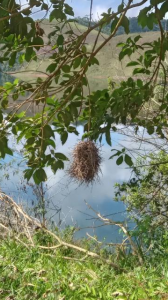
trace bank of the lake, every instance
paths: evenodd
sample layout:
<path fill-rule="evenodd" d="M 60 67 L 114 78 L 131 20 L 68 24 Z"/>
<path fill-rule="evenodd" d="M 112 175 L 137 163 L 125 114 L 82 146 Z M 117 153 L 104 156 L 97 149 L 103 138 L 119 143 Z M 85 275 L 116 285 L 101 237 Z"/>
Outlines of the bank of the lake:
<path fill-rule="evenodd" d="M 114 253 L 111 255 L 105 252 L 100 253 L 102 259 L 97 259 L 86 256 L 79 251 L 75 251 L 65 248 L 48 250 L 38 248 L 39 242 L 45 243 L 44 234 L 36 233 L 36 247 L 26 247 L 26 241 L 23 243 L 9 239 L 1 241 L 0 246 L 0 270 L 1 274 L 0 283 L 0 300 L 12 299 L 19 300 L 27 299 L 66 300 L 90 300 L 94 299 L 101 300 L 143 300 L 164 300 L 168 299 L 168 267 L 166 257 L 156 257 L 155 260 L 148 258 L 144 264 L 140 267 L 136 256 L 130 255 L 125 256 L 120 253 Z M 113 266 L 101 260 L 109 258 L 117 265 L 119 269 L 114 269 Z M 97 245 L 92 243 L 92 250 L 99 252 Z M 80 245 L 84 245 L 84 241 L 80 241 Z M 47 245 L 51 242 L 46 238 Z"/>

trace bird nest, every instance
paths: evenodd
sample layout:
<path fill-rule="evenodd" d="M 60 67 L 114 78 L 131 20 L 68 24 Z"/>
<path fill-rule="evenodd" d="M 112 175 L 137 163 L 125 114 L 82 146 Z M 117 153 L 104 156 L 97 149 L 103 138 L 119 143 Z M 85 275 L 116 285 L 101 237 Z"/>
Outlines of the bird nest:
<path fill-rule="evenodd" d="M 94 142 L 90 141 L 80 141 L 75 147 L 72 152 L 73 160 L 68 172 L 71 178 L 73 178 L 77 181 L 81 183 L 85 183 L 88 184 L 92 183 L 97 179 L 99 178 L 100 167 L 102 160 L 102 158 L 100 154 L 100 150 Z"/>

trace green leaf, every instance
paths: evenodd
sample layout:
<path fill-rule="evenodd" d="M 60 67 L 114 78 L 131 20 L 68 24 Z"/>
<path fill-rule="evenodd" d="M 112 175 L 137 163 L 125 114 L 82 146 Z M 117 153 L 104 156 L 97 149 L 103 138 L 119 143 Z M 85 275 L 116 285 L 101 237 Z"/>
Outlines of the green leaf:
<path fill-rule="evenodd" d="M 45 139 L 45 144 L 49 146 L 51 146 L 55 149 L 56 146 L 54 141 L 51 139 Z"/>
<path fill-rule="evenodd" d="M 57 64 L 55 63 L 50 64 L 47 68 L 46 71 L 50 73 L 54 72 L 57 66 Z"/>
<path fill-rule="evenodd" d="M 143 29 L 146 25 L 147 27 L 147 17 L 148 19 L 147 14 L 151 9 L 152 8 L 151 5 L 147 7 L 146 7 L 141 10 L 140 11 L 138 18 L 138 24 L 142 26 Z"/>
<path fill-rule="evenodd" d="M 74 16 L 74 13 L 72 7 L 65 3 L 64 5 L 65 9 L 64 8 L 64 13 L 71 16 Z"/>
<path fill-rule="evenodd" d="M 150 135 L 154 133 L 154 126 L 148 126 L 147 129 L 148 134 Z"/>
<path fill-rule="evenodd" d="M 85 45 L 83 45 L 82 48 L 82 52 L 86 54 L 87 53 L 87 49 Z"/>
<path fill-rule="evenodd" d="M 141 79 L 137 79 L 137 86 L 140 88 L 144 87 L 143 86 L 143 81 Z"/>
<path fill-rule="evenodd" d="M 25 111 L 23 111 L 18 114 L 16 114 L 16 117 L 20 119 L 24 117 L 25 115 Z"/>
<path fill-rule="evenodd" d="M 38 0 L 29 0 L 30 5 L 33 6 L 39 7 L 41 4 L 42 3 Z"/>
<path fill-rule="evenodd" d="M 25 59 L 27 62 L 31 62 L 30 61 L 32 57 L 33 52 L 34 53 L 33 47 L 27 47 L 26 50 L 25 55 Z"/>
<path fill-rule="evenodd" d="M 134 40 L 135 44 L 137 41 L 140 41 L 138 40 L 142 38 L 143 37 L 139 35 L 135 37 Z"/>
<path fill-rule="evenodd" d="M 80 66 L 81 62 L 81 57 L 77 57 L 73 62 L 73 68 L 76 69 Z"/>
<path fill-rule="evenodd" d="M 121 153 L 121 151 L 117 151 L 116 153 L 109 157 L 109 159 L 111 159 L 115 157 L 115 156 L 119 156 Z M 115 149 L 115 151 L 116 151 L 116 150 Z"/>
<path fill-rule="evenodd" d="M 61 67 L 63 68 L 62 69 L 64 73 L 69 73 L 71 69 L 69 65 L 65 65 Z"/>
<path fill-rule="evenodd" d="M 151 5 L 153 5 L 154 6 L 159 4 L 165 1 L 166 0 L 150 0 Z"/>
<path fill-rule="evenodd" d="M 41 183 L 41 182 L 45 182 L 47 180 L 47 176 L 45 171 L 43 170 L 45 169 L 39 168 L 38 171 L 37 169 L 33 175 L 33 178 L 35 182 L 37 185 Z"/>
<path fill-rule="evenodd" d="M 0 18 L 3 18 L 3 17 L 8 16 L 9 13 L 7 9 L 8 7 L 7 7 L 8 1 L 6 1 L 6 5 L 5 5 L 5 1 L 1 1 L 1 3 L 3 3 L 4 2 L 4 7 L 5 9 L 3 9 L 2 8 L 0 9 Z M 1 4 L 2 5 L 2 4 Z M 2 21 L 1 22 L 2 22 Z M 3 24 L 3 23 L 2 24 Z"/>
<path fill-rule="evenodd" d="M 118 42 L 117 47 L 123 47 L 127 44 L 123 43 L 119 43 Z"/>
<path fill-rule="evenodd" d="M 132 166 L 133 164 L 132 159 L 129 155 L 125 154 L 125 162 L 128 166 Z"/>
<path fill-rule="evenodd" d="M 41 7 L 41 10 L 48 10 L 48 5 L 45 3 L 43 3 Z"/>
<path fill-rule="evenodd" d="M 34 137 L 30 137 L 27 141 L 27 145 L 33 146 L 31 145 L 34 144 L 35 140 L 35 138 Z"/>
<path fill-rule="evenodd" d="M 93 64 L 99 65 L 99 62 L 97 58 L 95 57 L 94 57 L 90 60 L 90 64 L 93 65 L 95 65 Z"/>
<path fill-rule="evenodd" d="M 26 169 L 24 172 L 24 178 L 28 180 L 29 181 L 33 174 L 34 170 L 32 169 Z"/>
<path fill-rule="evenodd" d="M 61 132 L 61 139 L 62 145 L 64 145 L 68 138 L 68 134 L 65 130 L 62 134 Z"/>
<path fill-rule="evenodd" d="M 75 105 L 71 104 L 70 107 L 70 111 L 72 115 L 76 118 L 78 117 L 78 110 Z"/>
<path fill-rule="evenodd" d="M 17 52 L 16 51 L 12 53 L 10 58 L 9 61 L 9 66 L 11 67 L 15 64 Z"/>
<path fill-rule="evenodd" d="M 22 11 L 22 14 L 26 16 L 30 15 L 31 14 L 31 10 L 30 9 L 26 9 Z"/>
<path fill-rule="evenodd" d="M 114 31 L 119 20 L 119 18 L 117 16 L 112 23 L 111 26 L 111 33 Z"/>
<path fill-rule="evenodd" d="M 49 19 L 51 23 L 53 19 L 59 20 L 64 21 L 62 20 L 66 20 L 66 14 L 62 12 L 64 11 L 60 10 L 62 9 L 56 8 L 51 12 L 50 17 L 50 19 Z"/>
<path fill-rule="evenodd" d="M 22 64 L 24 62 L 25 58 L 25 54 L 21 54 L 19 57 L 19 59 L 18 59 L 20 64 Z"/>
<path fill-rule="evenodd" d="M 82 83 L 84 86 L 88 86 L 88 81 L 86 77 L 82 77 Z"/>
<path fill-rule="evenodd" d="M 124 49 L 120 52 L 119 57 L 120 62 L 126 55 L 131 56 L 132 52 L 132 49 L 131 48 L 127 48 L 125 49 Z"/>
<path fill-rule="evenodd" d="M 6 147 L 5 146 L 4 150 L 6 154 L 13 156 L 13 152 L 10 148 Z"/>
<path fill-rule="evenodd" d="M 118 11 L 119 13 L 123 11 L 124 7 L 124 3 L 121 3 L 118 7 Z"/>
<path fill-rule="evenodd" d="M 138 74 L 150 74 L 150 71 L 144 68 L 137 68 L 133 70 L 133 75 Z"/>
<path fill-rule="evenodd" d="M 106 138 L 106 142 L 109 143 L 107 144 L 111 146 L 112 145 L 111 140 L 110 130 L 108 130 L 108 132 L 107 130 L 105 134 Z"/>
<path fill-rule="evenodd" d="M 121 23 L 121 26 L 123 26 L 126 34 L 128 34 L 130 32 L 129 27 L 129 19 L 125 16 L 124 16 Z"/>
<path fill-rule="evenodd" d="M 12 97 L 14 101 L 18 99 L 19 95 L 18 96 L 18 91 L 17 91 L 13 93 Z"/>
<path fill-rule="evenodd" d="M 81 67 L 84 67 L 86 65 L 87 59 L 88 58 L 84 58 L 81 63 Z"/>
<path fill-rule="evenodd" d="M 47 97 L 46 99 L 46 103 L 50 106 L 54 106 L 55 108 L 55 103 L 54 99 Z"/>
<path fill-rule="evenodd" d="M 73 119 L 69 111 L 64 111 L 66 112 L 62 114 L 62 115 L 64 122 L 65 126 L 69 126 L 70 123 Z"/>
<path fill-rule="evenodd" d="M 57 74 L 54 79 L 56 84 L 58 84 L 61 72 L 59 71 L 61 70 L 57 71 Z"/>
<path fill-rule="evenodd" d="M 51 23 L 53 20 L 54 19 L 59 19 L 60 15 L 60 10 L 58 9 L 54 9 L 51 13 L 49 19 Z"/>
<path fill-rule="evenodd" d="M 159 11 L 161 19 L 163 19 L 168 11 L 168 5 L 167 0 L 161 5 L 161 6 Z M 166 21 L 167 23 L 167 20 Z"/>
<path fill-rule="evenodd" d="M 43 137 L 46 138 L 50 138 L 52 136 L 54 139 L 54 136 L 55 138 L 54 133 L 50 125 L 45 125 L 43 128 Z"/>
<path fill-rule="evenodd" d="M 146 19 L 147 23 L 146 21 L 147 24 L 146 24 L 149 29 L 152 30 L 154 26 L 154 24 L 157 24 L 157 21 L 155 13 L 151 13 L 150 15 L 149 13 L 147 20 Z"/>
<path fill-rule="evenodd" d="M 33 41 L 33 45 L 36 50 L 39 50 L 41 47 L 42 46 L 44 45 L 44 42 L 42 38 L 40 37 L 34 37 Z"/>
<path fill-rule="evenodd" d="M 6 98 L 2 100 L 1 104 L 2 108 L 6 109 L 8 105 L 8 100 Z"/>
<path fill-rule="evenodd" d="M 58 169 L 64 169 L 64 164 L 62 160 L 58 160 L 54 162 L 51 166 L 53 173 L 55 174 Z"/>
<path fill-rule="evenodd" d="M 130 62 L 126 65 L 127 67 L 132 66 L 140 65 L 139 64 L 139 62 L 133 61 L 131 62 Z"/>
<path fill-rule="evenodd" d="M 55 153 L 55 158 L 62 160 L 66 160 L 65 161 L 69 160 L 64 154 L 60 153 Z"/>
<path fill-rule="evenodd" d="M 14 85 L 18 85 L 19 81 L 19 80 L 20 79 L 16 78 L 13 83 Z"/>
<path fill-rule="evenodd" d="M 64 36 L 63 35 L 59 35 L 57 39 L 57 44 L 58 46 L 62 46 L 64 43 Z"/>
<path fill-rule="evenodd" d="M 118 165 L 121 165 L 123 162 L 123 156 L 120 156 L 116 161 L 117 166 Z"/>

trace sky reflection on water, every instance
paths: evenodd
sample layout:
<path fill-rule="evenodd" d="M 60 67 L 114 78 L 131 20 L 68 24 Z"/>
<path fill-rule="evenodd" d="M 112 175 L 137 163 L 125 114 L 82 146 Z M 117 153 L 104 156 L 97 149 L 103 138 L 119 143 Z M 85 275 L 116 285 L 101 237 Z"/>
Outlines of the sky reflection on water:
<path fill-rule="evenodd" d="M 77 237 L 84 236 L 88 233 L 92 235 L 97 235 L 99 240 L 105 238 L 108 242 L 113 241 L 117 241 L 121 239 L 118 234 L 117 228 L 113 226 L 103 226 L 96 229 L 94 227 L 99 226 L 101 223 L 93 218 L 94 214 L 85 204 L 84 200 L 97 211 L 104 215 L 112 215 L 113 220 L 118 221 L 122 221 L 125 217 L 125 206 L 120 201 L 120 203 L 113 201 L 114 193 L 114 183 L 130 179 L 130 169 L 124 164 L 117 166 L 115 160 L 109 160 L 111 153 L 111 148 L 117 148 L 121 147 L 119 144 L 123 137 L 117 133 L 112 133 L 112 147 L 108 146 L 104 139 L 102 142 L 102 152 L 103 160 L 99 182 L 97 182 L 91 186 L 85 186 L 74 183 L 68 176 L 64 170 L 60 170 L 56 175 L 53 175 L 51 170 L 47 170 L 48 177 L 46 198 L 49 199 L 52 204 L 62 209 L 59 216 L 57 213 L 53 219 L 63 227 L 66 225 L 73 225 L 82 228 L 76 235 Z M 24 187 L 24 183 L 22 173 L 25 163 L 19 153 L 22 147 L 21 145 L 15 145 L 15 141 L 13 141 L 13 146 L 19 152 L 15 152 L 14 157 L 15 161 L 12 166 L 9 167 L 7 172 L 11 175 L 9 179 L 5 179 L 4 172 L 1 171 L 1 189 L 16 200 L 21 203 L 31 204 L 35 200 L 31 188 L 27 188 L 25 193 L 24 188 L 20 189 L 21 186 Z M 74 135 L 69 136 L 67 143 L 62 146 L 58 134 L 56 137 L 57 151 L 61 152 L 70 157 L 73 148 L 82 135 L 83 127 L 79 125 L 78 129 L 81 134 L 77 137 Z M 7 156 L 4 162 L 9 163 L 12 159 L 11 157 Z M 49 211 L 48 216 L 54 215 L 53 211 Z"/>

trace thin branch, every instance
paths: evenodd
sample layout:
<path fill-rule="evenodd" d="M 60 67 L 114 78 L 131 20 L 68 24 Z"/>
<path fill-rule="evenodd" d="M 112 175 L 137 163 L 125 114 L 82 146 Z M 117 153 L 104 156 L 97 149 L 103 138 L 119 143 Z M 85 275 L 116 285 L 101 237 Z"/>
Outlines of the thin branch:
<path fill-rule="evenodd" d="M 0 22 L 6 20 L 7 20 L 20 14 L 23 13 L 28 10 L 34 7 L 32 6 L 28 6 L 28 7 L 18 12 L 10 14 L 10 15 L 0 18 Z"/>
<path fill-rule="evenodd" d="M 98 212 L 91 207 L 86 201 L 87 200 L 83 201 L 86 203 L 87 207 L 93 211 L 99 218 L 102 221 L 106 224 L 116 225 L 117 226 L 122 229 L 123 232 L 127 237 L 129 241 L 132 248 L 134 254 L 136 254 L 139 260 L 140 264 L 143 264 L 143 260 L 138 250 L 129 233 L 125 227 L 121 222 L 115 222 L 112 220 L 104 217 Z"/>

